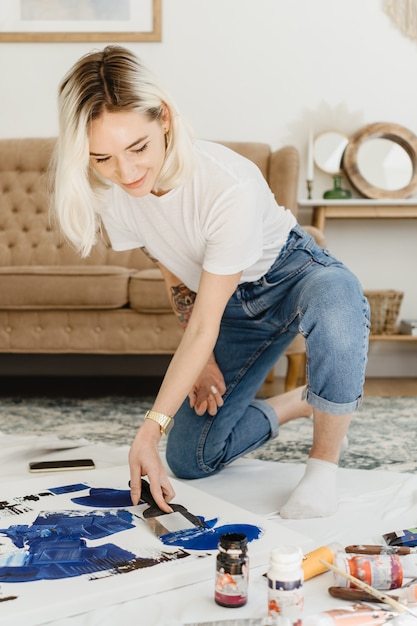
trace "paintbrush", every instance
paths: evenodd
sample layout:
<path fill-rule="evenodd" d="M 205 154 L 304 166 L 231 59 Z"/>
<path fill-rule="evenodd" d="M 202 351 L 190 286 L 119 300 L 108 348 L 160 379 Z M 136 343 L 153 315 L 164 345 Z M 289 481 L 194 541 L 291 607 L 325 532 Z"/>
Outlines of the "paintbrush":
<path fill-rule="evenodd" d="M 383 593 L 369 585 L 363 581 L 347 573 L 334 565 L 322 560 L 321 562 L 329 569 L 355 584 L 354 585 L 367 592 L 373 597 L 390 606 L 400 613 L 406 612 L 416 617 L 416 614 L 408 609 L 404 604 Z"/>
<path fill-rule="evenodd" d="M 386 555 L 395 554 L 400 555 L 417 554 L 417 547 L 403 546 L 374 545 L 361 545 L 350 545 L 345 547 L 345 552 L 350 553 L 370 555 Z"/>
<path fill-rule="evenodd" d="M 159 508 L 151 493 L 149 482 L 142 478 L 141 482 L 142 486 L 141 493 L 141 499 L 150 505 L 143 513 L 143 517 L 153 532 L 157 537 L 161 537 L 165 535 L 191 529 L 209 529 L 205 521 L 190 512 L 182 505 L 174 503 L 168 503 L 173 511 L 172 513 L 167 513 Z"/>
<path fill-rule="evenodd" d="M 329 594 L 333 597 L 353 602 L 377 602 L 379 603 L 386 602 L 378 598 L 372 595 L 367 591 L 360 589 L 333 586 L 328 588 Z M 395 600 L 399 600 L 399 596 L 389 596 Z"/>

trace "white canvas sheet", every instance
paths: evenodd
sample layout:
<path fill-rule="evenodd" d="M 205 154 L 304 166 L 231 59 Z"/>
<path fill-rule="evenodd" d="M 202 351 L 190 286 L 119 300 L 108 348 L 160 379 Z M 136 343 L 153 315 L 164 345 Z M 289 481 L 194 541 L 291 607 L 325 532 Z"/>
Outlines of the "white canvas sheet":
<path fill-rule="evenodd" d="M 144 504 L 134 507 L 123 507 L 122 519 L 119 508 L 101 508 L 99 504 L 91 507 L 74 502 L 74 498 L 89 496 L 90 487 L 126 491 L 129 477 L 127 466 L 90 471 L 62 472 L 26 481 L 14 481 L 0 488 L 0 553 L 0 583 L 3 597 L 17 597 L 0 603 L 0 623 L 9 626 L 21 624 L 32 626 L 51 620 L 58 615 L 63 616 L 93 609 L 208 580 L 214 579 L 216 547 L 208 550 L 192 550 L 165 545 L 154 535 L 141 515 L 148 505 Z M 270 551 L 277 542 L 277 525 L 246 510 L 207 494 L 186 484 L 173 480 L 177 496 L 174 500 L 207 520 L 217 519 L 216 527 L 224 525 L 246 524 L 261 529 L 261 536 L 249 543 L 250 564 L 254 567 L 268 564 Z M 69 542 L 66 537 L 75 524 L 78 537 L 79 520 L 85 515 L 94 517 L 94 529 L 107 520 L 131 526 L 130 514 L 127 522 L 125 512 L 133 514 L 132 522 L 134 526 L 100 538 L 89 538 L 83 530 L 81 537 L 87 541 L 83 554 L 100 546 L 105 554 L 99 559 L 108 561 L 108 566 L 97 572 L 83 573 L 87 565 L 85 561 L 74 561 L 73 553 L 78 556 L 77 540 Z M 21 558 L 28 558 L 29 543 L 34 551 L 41 540 L 43 548 L 38 551 L 36 564 L 32 566 L 32 559 L 23 570 L 25 577 L 35 570 L 35 578 L 41 577 L 40 571 L 56 569 L 55 559 L 60 558 L 69 577 L 51 580 L 39 579 L 26 582 L 7 582 L 7 576 L 22 572 Z M 61 526 L 45 534 L 45 523 L 39 526 L 34 539 L 24 539 L 25 546 L 12 545 L 3 537 L 7 531 L 16 536 L 15 526 L 28 537 L 40 512 L 43 521 L 48 522 L 47 514 L 54 513 L 65 515 Z M 115 568 L 107 549 L 109 543 L 138 557 L 138 569 L 134 564 Z M 281 528 L 279 540 L 306 548 L 311 545 L 308 539 L 290 529 Z M 55 493 L 63 485 L 65 490 L 71 485 L 70 493 Z M 65 537 L 56 543 L 55 536 L 64 531 Z M 151 559 L 151 565 L 144 567 L 145 560 Z"/>
<path fill-rule="evenodd" d="M 184 483 L 189 487 L 201 491 L 203 500 L 207 494 L 253 513 L 256 520 L 268 520 L 275 528 L 273 543 L 287 542 L 286 530 L 294 531 L 300 538 L 300 542 L 307 541 L 306 551 L 337 540 L 343 545 L 381 542 L 382 533 L 417 525 L 417 476 L 384 471 L 339 470 L 339 484 L 340 504 L 336 514 L 328 518 L 308 520 L 282 520 L 275 514 L 303 474 L 304 465 L 288 464 L 241 459 L 216 476 Z M 232 610 L 218 606 L 213 601 L 214 571 L 206 579 L 184 587 L 180 587 L 125 601 L 124 591 L 114 593 L 111 606 L 96 604 L 94 609 L 88 610 L 78 603 L 78 614 L 68 617 L 58 608 L 49 625 L 58 626 L 113 626 L 117 624 L 156 626 L 179 626 L 187 623 L 262 617 L 266 615 L 266 585 L 264 576 L 265 566 L 251 568 L 247 606 Z M 54 437 L 16 437 L 0 435 L 0 491 L 14 479 L 24 479 L 26 487 L 39 478 L 27 472 L 28 461 L 92 456 L 99 470 L 126 463 L 128 447 L 116 448 L 103 445 L 90 445 L 87 441 L 65 442 Z M 333 575 L 329 572 L 305 582 L 305 614 L 310 615 L 332 608 L 339 608 L 346 603 L 328 596 L 328 587 L 334 584 Z M 183 501 L 189 509 L 200 514 L 191 503 Z M 82 472 L 84 481 L 96 473 Z M 68 473 L 65 480 L 72 482 L 74 475 Z M 0 617 L 0 624 L 9 624 Z"/>

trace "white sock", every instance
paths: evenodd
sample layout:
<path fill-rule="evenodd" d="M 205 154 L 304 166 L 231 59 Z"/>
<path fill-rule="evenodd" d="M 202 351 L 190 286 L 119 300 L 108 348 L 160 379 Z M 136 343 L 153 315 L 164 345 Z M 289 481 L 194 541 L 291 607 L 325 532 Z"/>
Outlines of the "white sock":
<path fill-rule="evenodd" d="M 337 473 L 338 465 L 318 459 L 313 458 L 309 458 L 306 465 L 306 469 L 303 477 L 285 504 L 280 511 L 280 517 L 287 519 L 303 519 L 328 516 L 336 512 L 338 503 L 337 500 Z"/>
<path fill-rule="evenodd" d="M 340 457 L 348 450 L 349 444 L 349 440 L 347 436 L 345 435 L 342 441 L 340 448 Z"/>

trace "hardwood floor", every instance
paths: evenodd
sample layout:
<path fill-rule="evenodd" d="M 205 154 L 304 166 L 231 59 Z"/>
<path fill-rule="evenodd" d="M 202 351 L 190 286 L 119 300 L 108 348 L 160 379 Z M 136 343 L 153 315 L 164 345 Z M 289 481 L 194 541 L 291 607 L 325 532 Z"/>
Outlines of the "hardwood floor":
<path fill-rule="evenodd" d="M 364 394 L 367 396 L 417 396 L 417 378 L 391 378 L 385 379 L 371 378 L 365 381 Z"/>
<path fill-rule="evenodd" d="M 417 378 L 370 378 L 365 381 L 364 392 L 364 396 L 417 396 Z M 269 397 L 283 392 L 284 388 L 284 379 L 280 378 L 276 378 L 271 382 L 265 383 L 258 394 L 261 397 Z"/>

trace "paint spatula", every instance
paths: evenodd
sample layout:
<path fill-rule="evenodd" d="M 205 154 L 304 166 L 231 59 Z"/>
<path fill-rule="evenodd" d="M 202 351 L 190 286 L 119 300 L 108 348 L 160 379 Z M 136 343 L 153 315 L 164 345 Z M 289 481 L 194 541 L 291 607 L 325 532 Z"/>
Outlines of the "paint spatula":
<path fill-rule="evenodd" d="M 203 520 L 189 512 L 183 505 L 172 503 L 168 503 L 174 512 L 172 513 L 166 513 L 159 508 L 151 493 L 149 482 L 142 478 L 142 482 L 141 499 L 150 505 L 143 513 L 143 517 L 151 529 L 157 537 L 161 537 L 170 533 L 182 531 L 197 528 L 202 529 L 209 528 Z"/>

